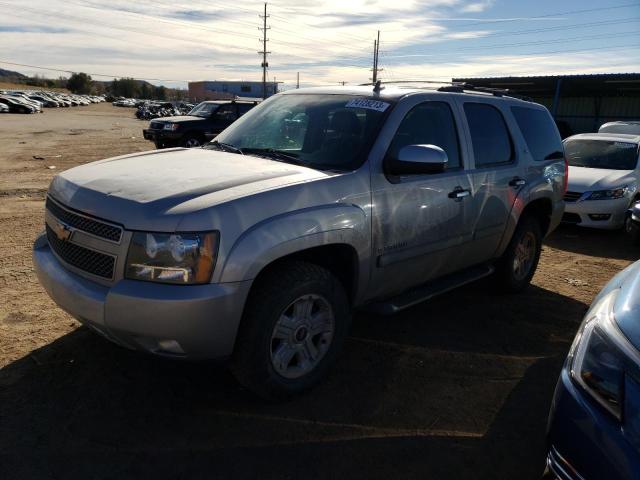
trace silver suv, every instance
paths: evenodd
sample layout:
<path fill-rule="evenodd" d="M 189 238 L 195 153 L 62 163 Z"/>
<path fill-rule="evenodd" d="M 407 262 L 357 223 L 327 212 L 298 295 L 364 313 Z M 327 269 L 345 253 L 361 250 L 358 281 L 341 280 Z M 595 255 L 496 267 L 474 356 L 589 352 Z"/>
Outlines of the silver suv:
<path fill-rule="evenodd" d="M 90 328 L 121 346 L 167 356 L 194 359 L 228 358 L 239 381 L 264 397 L 279 398 L 308 389 L 325 374 L 343 345 L 354 308 L 391 314 L 455 287 L 492 274 L 505 290 L 515 292 L 525 288 L 535 272 L 543 238 L 561 222 L 567 178 L 561 139 L 549 112 L 542 106 L 494 92 L 477 92 L 458 85 L 435 89 L 377 87 L 302 89 L 275 95 L 245 115 L 204 148 L 155 151 L 133 154 L 83 165 L 58 174 L 51 183 L 46 202 L 46 231 L 35 241 L 33 257 L 39 280 L 58 305 Z"/>

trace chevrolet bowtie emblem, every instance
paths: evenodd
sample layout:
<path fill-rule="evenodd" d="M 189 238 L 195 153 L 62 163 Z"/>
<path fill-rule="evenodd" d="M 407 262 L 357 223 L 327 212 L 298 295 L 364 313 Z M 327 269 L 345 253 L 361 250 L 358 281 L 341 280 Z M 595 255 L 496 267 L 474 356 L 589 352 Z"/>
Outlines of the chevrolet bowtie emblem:
<path fill-rule="evenodd" d="M 64 224 L 56 221 L 52 228 L 52 229 L 59 240 L 64 241 L 68 241 L 72 234 L 72 230 L 68 226 Z"/>

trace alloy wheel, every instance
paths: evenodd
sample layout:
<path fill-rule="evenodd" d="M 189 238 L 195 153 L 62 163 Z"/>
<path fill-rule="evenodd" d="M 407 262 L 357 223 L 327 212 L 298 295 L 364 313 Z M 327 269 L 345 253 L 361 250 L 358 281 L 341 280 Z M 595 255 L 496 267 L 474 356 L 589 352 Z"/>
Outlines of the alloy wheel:
<path fill-rule="evenodd" d="M 328 351 L 334 336 L 335 326 L 335 317 L 330 304 L 324 297 L 314 294 L 309 294 L 297 298 L 284 309 L 274 327 L 271 338 L 271 358 L 272 366 L 278 374 L 287 379 L 296 379 L 309 373 L 319 364 Z"/>

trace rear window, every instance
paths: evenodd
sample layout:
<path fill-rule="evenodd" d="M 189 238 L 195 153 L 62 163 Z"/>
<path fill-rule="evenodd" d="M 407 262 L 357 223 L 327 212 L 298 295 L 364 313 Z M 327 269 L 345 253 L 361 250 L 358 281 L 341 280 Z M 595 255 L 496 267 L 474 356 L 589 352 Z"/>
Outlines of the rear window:
<path fill-rule="evenodd" d="M 509 163 L 513 160 L 513 151 L 511 139 L 504 119 L 500 111 L 491 105 L 478 103 L 465 103 L 464 109 L 470 131 L 474 153 L 476 168 L 480 168 L 490 166 Z"/>
<path fill-rule="evenodd" d="M 560 135 L 554 122 L 549 114 L 543 110 L 524 107 L 512 107 L 511 109 L 533 159 L 539 161 L 562 158 L 563 149 Z"/>

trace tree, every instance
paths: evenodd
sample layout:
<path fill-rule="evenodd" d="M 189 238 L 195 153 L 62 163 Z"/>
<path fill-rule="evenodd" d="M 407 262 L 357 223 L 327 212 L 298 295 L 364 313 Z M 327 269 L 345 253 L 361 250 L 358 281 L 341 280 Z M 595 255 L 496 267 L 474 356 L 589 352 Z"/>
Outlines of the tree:
<path fill-rule="evenodd" d="M 159 100 L 166 100 L 167 94 L 166 89 L 163 85 L 158 87 L 154 87 L 154 97 Z"/>
<path fill-rule="evenodd" d="M 138 98 L 140 95 L 140 86 L 139 82 L 132 78 L 123 78 L 119 79 L 114 79 L 111 84 L 111 94 L 115 96 L 120 96 L 130 98 Z"/>
<path fill-rule="evenodd" d="M 73 73 L 67 81 L 67 88 L 72 92 L 78 94 L 90 94 L 93 84 L 91 77 L 85 73 L 81 72 L 79 73 Z"/>

